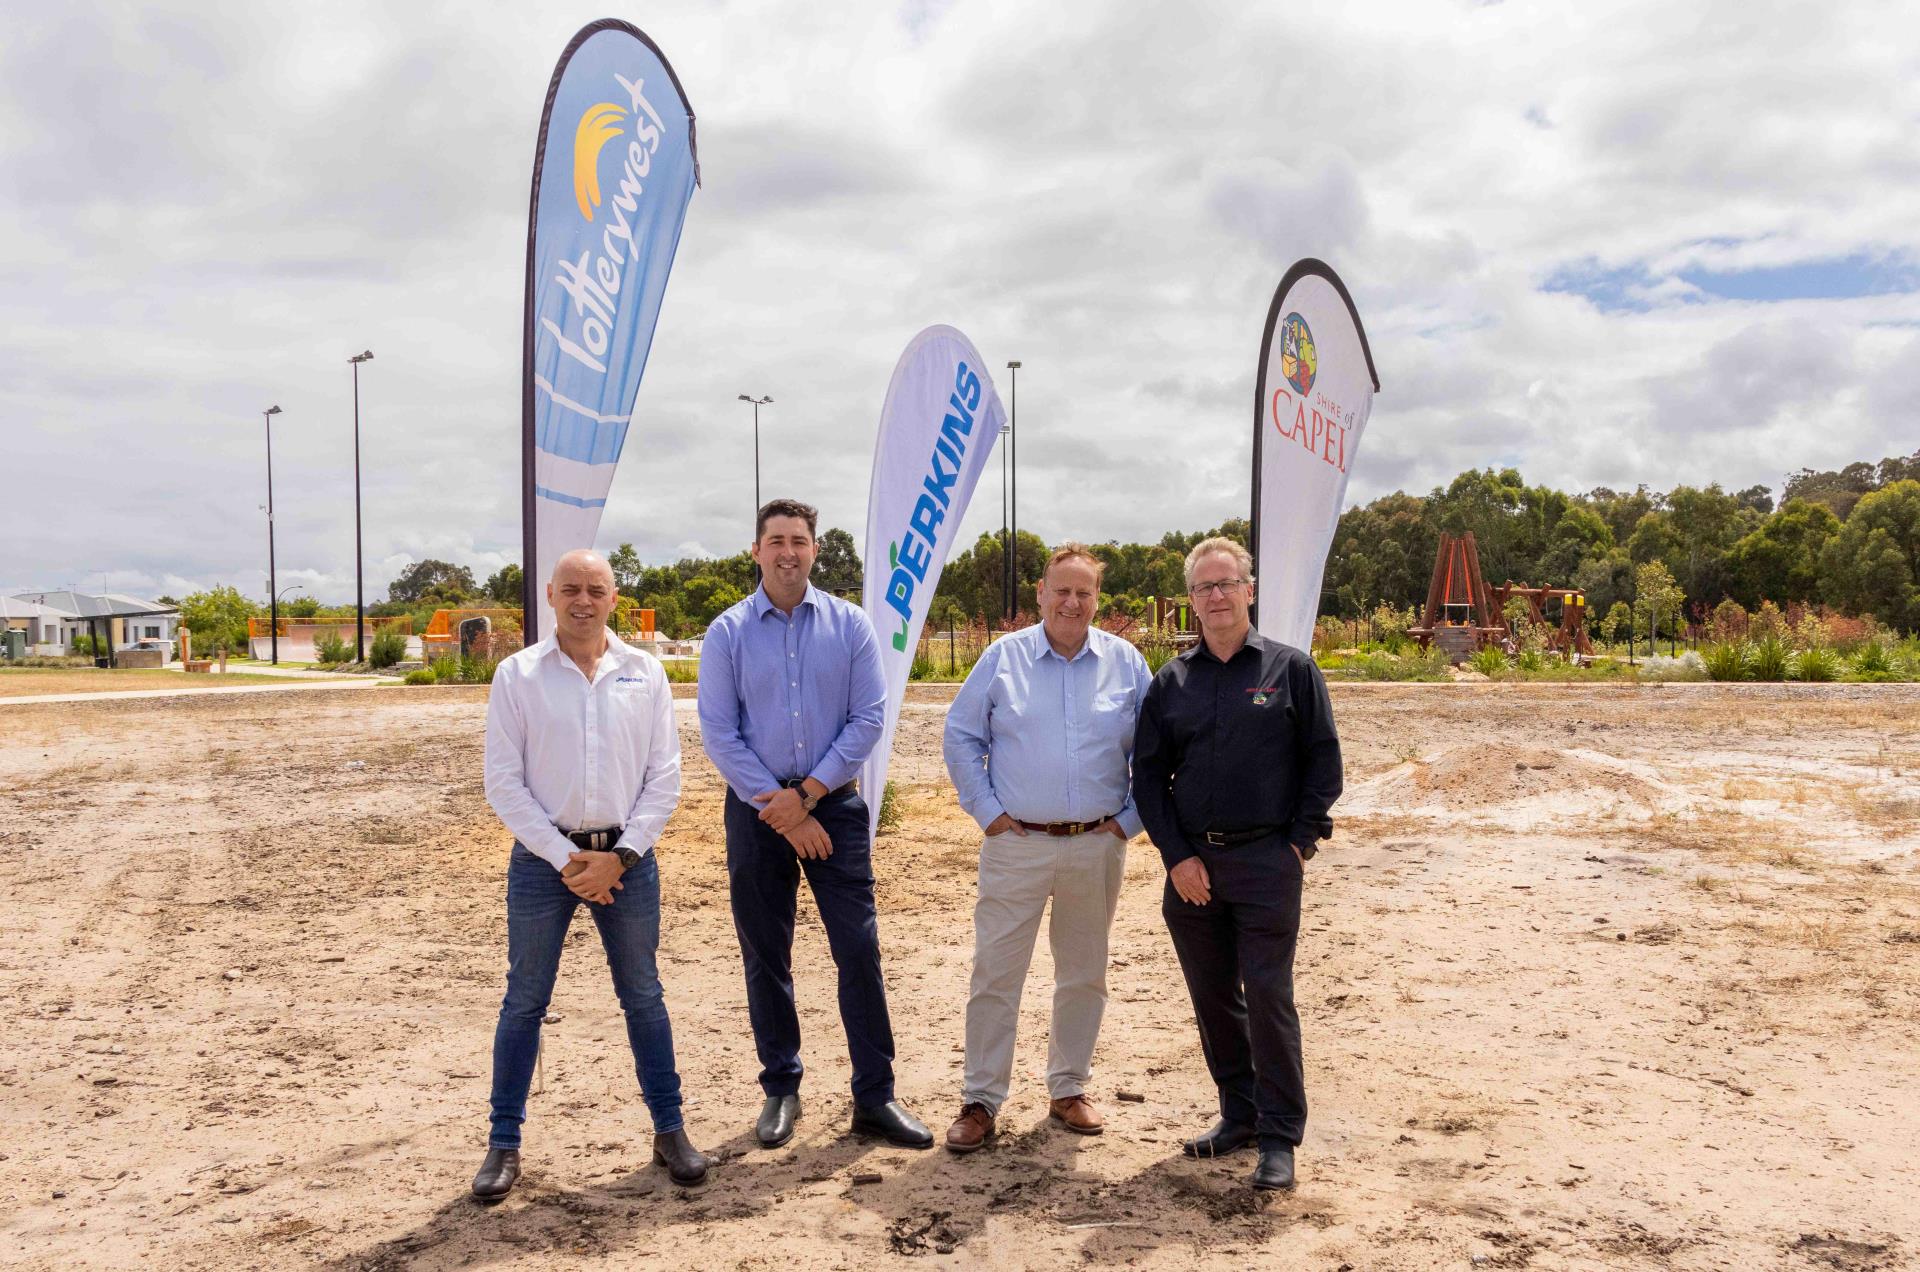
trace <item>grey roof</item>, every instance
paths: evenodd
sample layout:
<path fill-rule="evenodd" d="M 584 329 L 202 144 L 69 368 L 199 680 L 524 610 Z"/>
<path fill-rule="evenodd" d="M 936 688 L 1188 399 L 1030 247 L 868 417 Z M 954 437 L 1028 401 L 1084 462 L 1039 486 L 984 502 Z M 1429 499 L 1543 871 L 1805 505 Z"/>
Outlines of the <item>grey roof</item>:
<path fill-rule="evenodd" d="M 60 612 L 63 616 L 85 618 L 146 616 L 177 613 L 177 607 L 163 605 L 156 602 L 120 594 L 86 594 L 68 590 L 51 590 L 42 592 L 29 591 L 15 594 L 13 600 L 35 604 Z"/>
<path fill-rule="evenodd" d="M 70 619 L 77 616 L 67 611 L 48 605 L 0 596 L 0 619 Z"/>

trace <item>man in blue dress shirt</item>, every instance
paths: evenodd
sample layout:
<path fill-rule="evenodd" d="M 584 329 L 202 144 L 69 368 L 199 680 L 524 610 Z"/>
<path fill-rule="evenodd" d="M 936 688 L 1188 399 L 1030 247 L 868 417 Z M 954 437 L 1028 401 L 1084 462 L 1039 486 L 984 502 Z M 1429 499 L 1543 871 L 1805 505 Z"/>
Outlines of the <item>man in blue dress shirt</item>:
<path fill-rule="evenodd" d="M 1143 828 L 1129 795 L 1131 754 L 1138 711 L 1152 676 L 1143 657 L 1129 642 L 1093 626 L 1103 565 L 1086 547 L 1068 542 L 1053 553 L 1037 590 L 1042 623 L 1010 634 L 990 645 L 970 673 L 948 713 L 943 754 L 963 807 L 986 832 L 979 863 L 974 962 L 966 1019 L 963 1107 L 945 1138 L 950 1151 L 973 1152 L 989 1139 L 1010 1086 L 1019 1002 L 1042 914 L 1052 899 L 1049 933 L 1055 964 L 1048 1075 L 1050 1119 L 1079 1134 L 1099 1134 L 1103 1120 L 1086 1095 L 1093 1052 L 1107 999 L 1109 935 L 1125 870 L 1126 842 Z"/>
<path fill-rule="evenodd" d="M 867 809 L 855 778 L 882 734 L 887 692 L 875 636 L 865 610 L 811 587 L 809 575 L 818 553 L 814 507 L 782 498 L 760 508 L 752 554 L 762 573 L 762 587 L 715 619 L 706 633 L 700 664 L 698 710 L 705 750 L 727 783 L 725 825 L 731 906 L 744 963 L 750 1015 L 766 1098 L 754 1131 L 763 1147 L 778 1147 L 791 1139 L 800 1110 L 802 1063 L 791 964 L 798 881 L 804 872 L 819 911 L 838 973 L 839 1005 L 852 1063 L 853 1129 L 906 1147 L 931 1148 L 933 1136 L 894 1098 L 894 1045 L 881 969 Z"/>

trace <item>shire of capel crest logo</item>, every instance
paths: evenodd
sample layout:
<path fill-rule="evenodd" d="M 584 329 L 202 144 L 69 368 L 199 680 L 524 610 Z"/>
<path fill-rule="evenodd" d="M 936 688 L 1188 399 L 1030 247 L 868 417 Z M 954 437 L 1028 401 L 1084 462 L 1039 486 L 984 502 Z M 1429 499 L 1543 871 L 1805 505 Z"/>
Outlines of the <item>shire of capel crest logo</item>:
<path fill-rule="evenodd" d="M 1317 352 L 1309 329 L 1303 317 L 1296 312 L 1288 314 L 1282 325 L 1281 369 L 1285 378 L 1295 391 L 1304 396 L 1310 393 L 1317 374 Z"/>

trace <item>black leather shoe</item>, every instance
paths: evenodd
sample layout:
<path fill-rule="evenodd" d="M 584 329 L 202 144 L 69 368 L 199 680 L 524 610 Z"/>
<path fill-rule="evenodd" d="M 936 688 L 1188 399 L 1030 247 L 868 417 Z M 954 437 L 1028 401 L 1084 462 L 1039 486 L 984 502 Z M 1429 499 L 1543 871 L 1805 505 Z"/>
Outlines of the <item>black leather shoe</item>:
<path fill-rule="evenodd" d="M 793 1136 L 796 1123 L 801 1113 L 801 1102 L 797 1093 L 781 1096 L 768 1096 L 756 1124 L 755 1134 L 758 1141 L 764 1148 L 777 1148 L 787 1143 Z"/>
<path fill-rule="evenodd" d="M 925 1125 L 911 1114 L 896 1100 L 877 1106 L 855 1106 L 852 1127 L 856 1134 L 878 1136 L 897 1146 L 919 1149 L 928 1149 L 934 1146 L 934 1137 Z"/>
<path fill-rule="evenodd" d="M 520 1154 L 517 1149 L 501 1148 L 490 1148 L 482 1165 L 472 1181 L 471 1190 L 474 1197 L 482 1202 L 491 1203 L 500 1201 L 512 1190 L 520 1174 Z"/>
<path fill-rule="evenodd" d="M 710 1161 L 692 1145 L 683 1128 L 655 1135 L 653 1146 L 653 1162 L 666 1166 L 673 1183 L 684 1188 L 696 1188 L 707 1182 Z"/>
<path fill-rule="evenodd" d="M 1187 1157 L 1214 1158 L 1231 1154 L 1254 1143 L 1256 1138 L 1254 1128 L 1222 1119 L 1208 1132 L 1203 1136 L 1183 1142 L 1182 1151 Z"/>
<path fill-rule="evenodd" d="M 1252 1186 L 1258 1190 L 1292 1190 L 1295 1185 L 1294 1153 L 1291 1146 L 1260 1150 L 1258 1163 L 1252 1177 Z"/>

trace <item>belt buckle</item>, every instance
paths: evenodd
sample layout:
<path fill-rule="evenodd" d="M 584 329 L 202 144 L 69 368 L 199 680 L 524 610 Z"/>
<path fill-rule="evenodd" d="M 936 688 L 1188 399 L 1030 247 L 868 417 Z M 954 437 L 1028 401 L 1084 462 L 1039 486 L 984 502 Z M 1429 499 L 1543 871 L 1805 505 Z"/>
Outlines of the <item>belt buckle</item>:
<path fill-rule="evenodd" d="M 1208 830 L 1205 834 L 1205 840 L 1209 846 L 1220 847 L 1227 846 L 1226 839 L 1224 833 Z"/>

